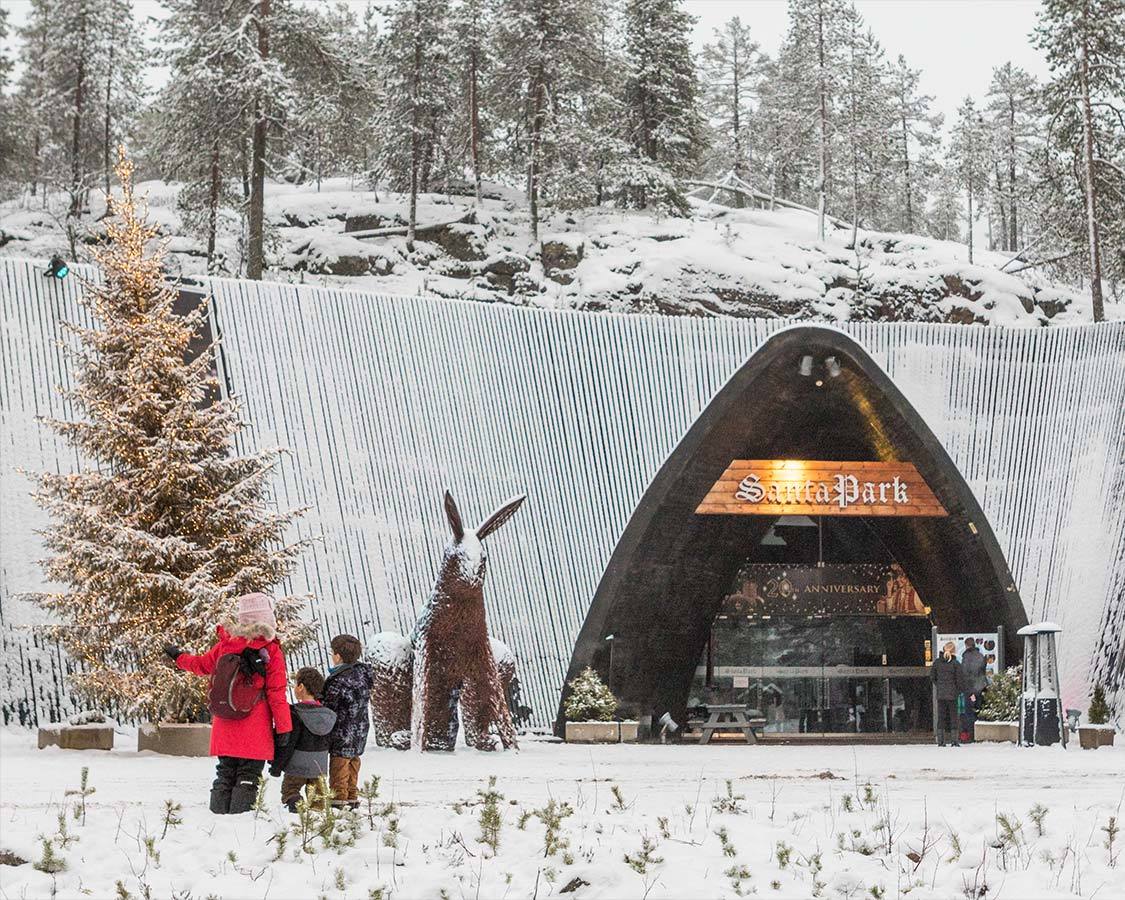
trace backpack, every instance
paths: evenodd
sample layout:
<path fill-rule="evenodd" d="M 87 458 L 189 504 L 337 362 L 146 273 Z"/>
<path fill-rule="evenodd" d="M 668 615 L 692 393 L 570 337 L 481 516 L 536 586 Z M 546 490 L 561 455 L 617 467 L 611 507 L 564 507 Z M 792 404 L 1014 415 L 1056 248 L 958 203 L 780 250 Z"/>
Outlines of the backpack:
<path fill-rule="evenodd" d="M 246 647 L 243 651 L 226 653 L 219 657 L 211 676 L 208 703 L 212 715 L 219 718 L 237 720 L 246 718 L 257 703 L 264 698 L 265 667 L 268 656 L 264 648 L 258 651 Z"/>

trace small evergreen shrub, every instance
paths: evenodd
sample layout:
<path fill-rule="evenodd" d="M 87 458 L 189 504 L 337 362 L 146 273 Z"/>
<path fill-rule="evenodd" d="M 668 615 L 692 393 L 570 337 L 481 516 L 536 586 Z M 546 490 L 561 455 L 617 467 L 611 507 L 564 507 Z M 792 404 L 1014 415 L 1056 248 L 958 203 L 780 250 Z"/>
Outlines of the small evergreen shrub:
<path fill-rule="evenodd" d="M 1005 671 L 994 676 L 985 696 L 984 704 L 978 716 L 978 720 L 993 722 L 1014 722 L 1020 719 L 1020 698 L 1022 687 L 1022 666 L 1018 665 L 1009 668 Z"/>
<path fill-rule="evenodd" d="M 571 692 L 567 699 L 564 709 L 566 719 L 571 722 L 592 721 L 611 721 L 617 708 L 617 701 L 595 671 L 588 667 L 573 679 L 569 685 Z"/>
<path fill-rule="evenodd" d="M 1093 688 L 1090 705 L 1087 714 L 1087 720 L 1090 725 L 1102 725 L 1107 723 L 1109 719 L 1110 711 L 1106 701 L 1104 688 L 1099 684 Z"/>

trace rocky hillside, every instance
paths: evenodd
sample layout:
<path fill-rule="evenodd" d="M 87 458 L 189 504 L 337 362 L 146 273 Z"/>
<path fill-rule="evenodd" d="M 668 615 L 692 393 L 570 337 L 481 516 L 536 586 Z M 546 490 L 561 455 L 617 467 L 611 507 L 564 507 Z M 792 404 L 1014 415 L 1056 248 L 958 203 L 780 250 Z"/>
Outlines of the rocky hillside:
<path fill-rule="evenodd" d="M 434 293 L 443 296 L 561 308 L 688 315 L 783 317 L 812 321 L 903 320 L 1031 326 L 1090 320 L 1089 294 L 1054 284 L 1036 269 L 1009 275 L 1004 254 L 982 252 L 970 266 L 965 245 L 908 235 L 861 231 L 854 249 L 849 228 L 836 228 L 824 242 L 816 240 L 814 216 L 795 210 L 759 211 L 695 202 L 691 219 L 658 218 L 646 213 L 592 208 L 556 214 L 541 227 L 541 241 L 531 243 L 521 195 L 509 189 L 491 185 L 480 207 L 462 195 L 425 195 L 419 204 L 417 241 L 412 252 L 405 247 L 405 200 L 397 195 L 351 189 L 346 179 L 333 179 L 316 191 L 313 186 L 272 185 L 267 192 L 268 252 L 271 279 L 347 285 L 394 294 Z M 0 206 L 0 253 L 37 258 L 65 251 L 57 213 L 12 201 Z M 177 185 L 151 181 L 140 186 L 171 252 L 171 265 L 186 275 L 205 272 L 204 246 L 188 235 L 175 203 Z M 233 210 L 225 210 L 219 244 L 226 273 L 237 273 L 240 262 L 240 220 Z M 85 244 L 99 240 L 98 206 Z M 1108 304 L 1109 318 L 1125 317 L 1120 304 Z"/>

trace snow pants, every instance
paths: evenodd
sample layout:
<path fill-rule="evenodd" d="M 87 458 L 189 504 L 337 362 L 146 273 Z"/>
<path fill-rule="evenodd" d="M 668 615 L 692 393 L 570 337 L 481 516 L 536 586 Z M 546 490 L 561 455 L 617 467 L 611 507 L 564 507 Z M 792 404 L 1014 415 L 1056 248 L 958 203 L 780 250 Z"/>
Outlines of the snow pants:
<path fill-rule="evenodd" d="M 217 814 L 238 814 L 250 811 L 253 807 L 265 761 L 227 756 L 219 756 L 210 797 L 210 812 Z"/>

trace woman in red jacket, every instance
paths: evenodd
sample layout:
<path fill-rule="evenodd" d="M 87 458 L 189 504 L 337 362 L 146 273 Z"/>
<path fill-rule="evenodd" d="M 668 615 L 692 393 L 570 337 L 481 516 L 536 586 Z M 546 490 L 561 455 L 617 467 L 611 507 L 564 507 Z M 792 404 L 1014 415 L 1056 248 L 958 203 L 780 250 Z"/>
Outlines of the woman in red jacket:
<path fill-rule="evenodd" d="M 278 745 L 284 746 L 292 729 L 290 710 L 286 697 L 287 677 L 285 660 L 276 635 L 276 621 L 271 598 L 260 592 L 239 597 L 237 624 L 217 628 L 218 642 L 202 656 L 189 654 L 172 645 L 167 645 L 164 650 L 179 668 L 198 675 L 211 675 L 220 659 L 227 654 L 240 654 L 243 650 L 266 651 L 263 697 L 256 702 L 244 718 L 235 719 L 213 716 L 209 753 L 219 758 L 210 798 L 210 810 L 218 814 L 233 814 L 247 812 L 252 808 L 265 762 L 273 759 L 276 733 Z"/>

